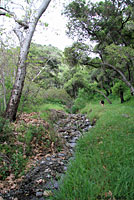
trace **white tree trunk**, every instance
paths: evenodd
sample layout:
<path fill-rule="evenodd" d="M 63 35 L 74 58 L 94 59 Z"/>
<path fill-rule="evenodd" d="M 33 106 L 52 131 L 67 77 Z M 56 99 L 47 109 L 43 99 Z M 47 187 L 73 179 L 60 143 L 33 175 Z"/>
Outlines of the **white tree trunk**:
<path fill-rule="evenodd" d="M 35 13 L 30 22 L 28 25 L 28 28 L 25 37 L 23 35 L 20 31 L 20 24 L 17 25 L 17 27 L 14 32 L 15 32 L 19 39 L 20 43 L 20 53 L 18 65 L 15 82 L 12 90 L 10 100 L 9 100 L 5 114 L 5 117 L 9 119 L 11 120 L 9 121 L 13 121 L 16 119 L 16 115 L 20 100 L 24 84 L 24 82 L 26 74 L 27 59 L 28 53 L 32 38 L 33 35 L 37 24 L 40 18 L 47 8 L 51 0 L 43 0 L 43 3 Z"/>

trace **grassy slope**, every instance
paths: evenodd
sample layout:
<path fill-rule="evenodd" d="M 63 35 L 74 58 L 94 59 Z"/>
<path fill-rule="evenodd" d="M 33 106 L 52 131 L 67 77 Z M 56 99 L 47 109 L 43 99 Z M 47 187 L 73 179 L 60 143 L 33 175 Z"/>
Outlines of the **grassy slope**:
<path fill-rule="evenodd" d="M 134 121 L 133 123 L 134 116 L 134 112 L 133 105 L 123 104 L 118 104 L 106 105 L 102 107 L 98 104 L 93 104 L 87 105 L 82 112 L 86 112 L 92 120 L 96 117 L 98 119 L 95 127 L 90 130 L 78 143 L 76 150 L 76 159 L 69 165 L 69 169 L 67 173 L 63 183 L 60 188 L 60 192 L 58 191 L 55 196 L 53 200 L 85 200 L 108 199 L 119 199 L 123 200 L 127 199 L 129 200 L 134 199 Z"/>

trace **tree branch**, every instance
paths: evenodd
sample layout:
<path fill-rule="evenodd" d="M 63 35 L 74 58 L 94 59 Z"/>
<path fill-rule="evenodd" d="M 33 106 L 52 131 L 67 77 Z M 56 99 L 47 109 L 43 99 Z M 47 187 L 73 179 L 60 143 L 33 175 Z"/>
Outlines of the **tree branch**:
<path fill-rule="evenodd" d="M 113 104 L 112 103 L 109 99 L 102 91 L 95 89 L 95 91 L 99 93 L 104 96 L 104 97 L 108 102 L 109 104 Z"/>
<path fill-rule="evenodd" d="M 120 75 L 122 78 L 123 82 L 125 82 L 127 86 L 131 89 L 131 92 L 134 96 L 134 88 L 131 83 L 127 80 L 125 76 L 121 70 L 110 64 L 106 63 L 103 63 L 101 64 L 107 66 L 115 71 L 119 74 L 120 74 Z"/>
<path fill-rule="evenodd" d="M 6 12 L 0 12 L 0 15 L 2 15 L 6 16 L 8 14 L 13 17 L 16 23 L 17 23 L 26 29 L 29 27 L 26 21 L 21 20 L 17 19 L 17 15 L 16 17 L 15 13 L 11 12 L 8 10 L 2 7 L 0 7 L 0 10 L 4 10 Z"/>

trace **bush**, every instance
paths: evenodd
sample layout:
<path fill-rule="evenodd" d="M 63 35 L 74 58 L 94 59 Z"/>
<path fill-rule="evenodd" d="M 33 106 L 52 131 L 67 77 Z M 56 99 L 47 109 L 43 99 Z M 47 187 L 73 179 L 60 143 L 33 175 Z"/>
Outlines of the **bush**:
<path fill-rule="evenodd" d="M 71 98 L 64 89 L 51 88 L 44 92 L 43 96 L 44 100 L 44 102 L 50 102 L 62 104 L 66 105 L 68 107 L 72 106 L 71 105 L 72 98 L 71 100 Z"/>
<path fill-rule="evenodd" d="M 78 95 L 76 99 L 74 101 L 74 105 L 72 107 L 72 112 L 75 113 L 79 111 L 80 109 L 84 108 L 87 102 L 92 98 L 90 94 L 88 93 L 90 92 L 88 92 L 83 89 L 79 89 Z"/>
<path fill-rule="evenodd" d="M 4 142 L 11 139 L 10 138 L 9 136 L 12 135 L 12 127 L 9 121 L 10 120 L 5 120 L 5 118 L 0 117 L 0 142 Z"/>

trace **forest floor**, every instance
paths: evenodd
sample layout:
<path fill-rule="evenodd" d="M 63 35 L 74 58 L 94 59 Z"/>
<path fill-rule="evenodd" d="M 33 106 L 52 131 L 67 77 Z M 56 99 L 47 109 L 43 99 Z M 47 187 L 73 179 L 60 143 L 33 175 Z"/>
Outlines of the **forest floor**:
<path fill-rule="evenodd" d="M 12 124 L 14 128 L 13 134 L 16 139 L 14 142 L 15 145 L 22 145 L 22 138 L 26 139 L 25 134 L 24 128 L 29 127 L 37 126 L 38 128 L 41 124 L 45 129 L 45 136 L 41 134 L 38 142 L 34 135 L 28 144 L 32 147 L 31 149 L 32 153 L 25 167 L 25 175 L 15 179 L 15 174 L 11 173 L 7 176 L 5 180 L 0 181 L 1 193 L 0 192 L 1 197 L 8 200 L 13 199 L 19 200 L 26 199 L 24 200 L 35 199 L 39 199 L 46 198 L 52 195 L 53 189 L 58 189 L 59 185 L 59 179 L 61 183 L 62 178 L 61 178 L 67 169 L 69 159 L 74 157 L 74 148 L 78 139 L 86 132 L 91 128 L 91 124 L 85 115 L 79 114 L 67 114 L 63 111 L 58 111 L 54 109 L 50 111 L 54 121 L 54 130 L 53 130 L 56 134 L 57 140 L 55 137 L 55 141 L 50 137 L 49 130 L 50 126 L 48 122 L 46 122 L 40 118 L 38 113 L 31 113 L 29 114 L 23 113 L 17 118 L 16 122 Z M 26 145 L 24 142 L 23 146 L 25 154 L 23 152 L 23 157 L 27 157 L 26 149 Z M 21 141 L 18 140 L 18 136 L 21 132 Z M 23 123 L 23 128 L 19 129 Z M 33 130 L 32 134 L 35 132 Z"/>

